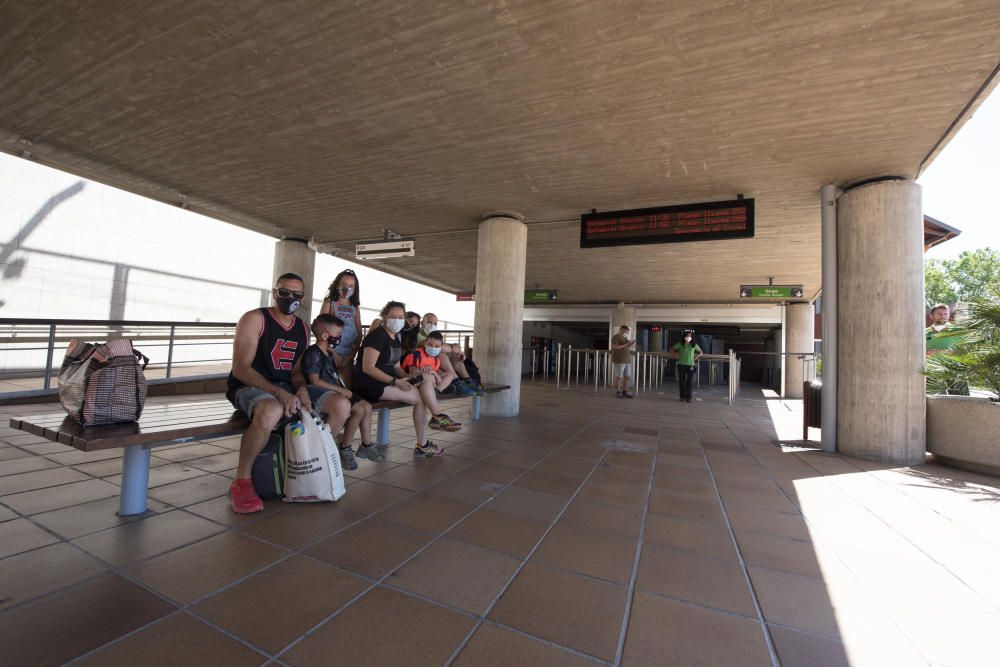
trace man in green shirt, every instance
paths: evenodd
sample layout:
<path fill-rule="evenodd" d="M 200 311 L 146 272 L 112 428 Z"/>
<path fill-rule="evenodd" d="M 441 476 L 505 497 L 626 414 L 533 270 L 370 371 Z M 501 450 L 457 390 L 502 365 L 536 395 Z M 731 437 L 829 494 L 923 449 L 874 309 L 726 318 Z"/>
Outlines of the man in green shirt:
<path fill-rule="evenodd" d="M 631 348 L 636 342 L 630 339 L 630 328 L 625 325 L 621 325 L 617 334 L 612 337 L 610 347 L 611 351 L 613 374 L 617 398 L 633 398 L 632 394 L 627 391 L 628 385 L 632 377 L 631 364 Z"/>
<path fill-rule="evenodd" d="M 693 331 L 685 331 L 683 335 L 683 342 L 677 343 L 671 348 L 678 360 L 680 401 L 692 402 L 692 387 L 693 379 L 697 369 L 697 362 L 703 356 L 703 352 L 699 346 L 693 342 Z"/>
<path fill-rule="evenodd" d="M 950 322 L 950 307 L 945 304 L 938 304 L 933 307 L 931 311 L 932 324 L 926 330 L 926 355 L 931 356 L 937 354 L 950 354 L 961 340 L 960 328 Z M 947 393 L 954 395 L 969 395 L 969 388 L 966 382 L 957 382 L 952 386 L 948 388 Z"/>

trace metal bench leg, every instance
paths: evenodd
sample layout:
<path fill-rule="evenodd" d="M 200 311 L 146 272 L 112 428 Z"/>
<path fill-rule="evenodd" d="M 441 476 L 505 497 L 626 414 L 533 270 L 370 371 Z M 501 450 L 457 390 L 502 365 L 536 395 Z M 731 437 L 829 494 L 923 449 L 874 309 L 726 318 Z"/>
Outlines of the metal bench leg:
<path fill-rule="evenodd" d="M 377 446 L 389 446 L 390 415 L 390 408 L 380 408 L 378 412 L 378 422 L 376 442 Z"/>
<path fill-rule="evenodd" d="M 123 462 L 121 484 L 120 509 L 118 513 L 121 517 L 142 514 L 147 511 L 147 498 L 151 451 L 148 447 L 141 445 L 133 445 L 125 448 Z"/>
<path fill-rule="evenodd" d="M 472 403 L 472 420 L 480 420 L 480 395 L 474 395 Z"/>

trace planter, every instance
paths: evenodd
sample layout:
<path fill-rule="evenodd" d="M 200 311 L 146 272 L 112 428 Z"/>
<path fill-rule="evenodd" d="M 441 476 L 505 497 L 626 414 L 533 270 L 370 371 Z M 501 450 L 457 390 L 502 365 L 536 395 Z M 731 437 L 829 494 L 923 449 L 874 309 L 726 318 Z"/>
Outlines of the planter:
<path fill-rule="evenodd" d="M 943 463 L 966 469 L 1000 476 L 1000 404 L 987 398 L 943 395 L 929 395 L 927 399 L 927 450 Z"/>

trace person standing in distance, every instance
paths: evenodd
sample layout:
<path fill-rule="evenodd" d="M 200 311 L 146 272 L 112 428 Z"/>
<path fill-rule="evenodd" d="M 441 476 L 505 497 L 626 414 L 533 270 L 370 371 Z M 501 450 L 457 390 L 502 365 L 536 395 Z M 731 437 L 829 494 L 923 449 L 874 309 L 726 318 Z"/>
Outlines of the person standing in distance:
<path fill-rule="evenodd" d="M 703 356 L 703 352 L 699 346 L 693 342 L 693 331 L 683 331 L 683 341 L 676 344 L 671 348 L 675 354 L 678 361 L 680 396 L 680 401 L 692 402 L 692 384 L 697 368 L 698 360 Z"/>
<path fill-rule="evenodd" d="M 631 362 L 631 347 L 635 344 L 635 340 L 630 339 L 630 328 L 626 325 L 621 325 L 617 334 L 612 337 L 610 345 L 616 394 L 617 398 L 630 398 L 634 397 L 627 390 L 632 377 Z"/>
<path fill-rule="evenodd" d="M 338 374 L 349 389 L 353 387 L 354 360 L 362 342 L 362 326 L 360 316 L 360 286 L 355 271 L 346 269 L 336 275 L 323 302 L 320 313 L 332 315 L 341 320 L 344 324 L 339 344 L 333 349 L 333 360 Z"/>

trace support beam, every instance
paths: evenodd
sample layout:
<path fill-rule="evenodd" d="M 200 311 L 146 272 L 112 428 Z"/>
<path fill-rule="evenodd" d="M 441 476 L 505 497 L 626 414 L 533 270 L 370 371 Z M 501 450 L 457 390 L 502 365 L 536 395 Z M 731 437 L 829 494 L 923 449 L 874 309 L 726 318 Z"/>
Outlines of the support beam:
<path fill-rule="evenodd" d="M 306 240 L 294 238 L 286 238 L 275 242 L 272 287 L 280 275 L 290 272 L 300 275 L 305 283 L 305 297 L 300 308 L 294 313 L 307 323 L 311 323 L 312 319 L 311 309 L 312 305 L 316 253 L 309 248 Z"/>
<path fill-rule="evenodd" d="M 926 447 L 926 418 L 925 381 L 921 373 L 924 362 L 924 303 L 921 187 L 907 180 L 883 180 L 860 185 L 844 193 L 838 201 L 837 240 L 838 251 L 837 310 L 837 446 L 840 453 L 901 465 L 924 463 Z"/>
<path fill-rule="evenodd" d="M 837 451 L 837 311 L 837 198 L 840 193 L 836 185 L 828 184 L 821 189 L 822 289 L 821 303 L 822 307 L 822 350 L 821 363 L 823 388 L 821 394 L 821 446 L 823 451 L 831 453 Z"/>
<path fill-rule="evenodd" d="M 802 354 L 812 354 L 814 350 L 814 336 L 815 322 L 813 305 L 809 303 L 792 303 L 787 305 L 785 318 L 787 351 L 788 355 Z M 803 397 L 803 383 L 805 379 L 803 359 L 795 356 L 785 356 L 785 398 L 799 399 Z"/>

